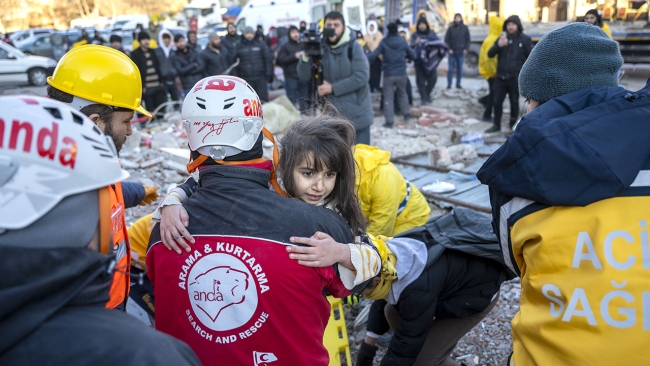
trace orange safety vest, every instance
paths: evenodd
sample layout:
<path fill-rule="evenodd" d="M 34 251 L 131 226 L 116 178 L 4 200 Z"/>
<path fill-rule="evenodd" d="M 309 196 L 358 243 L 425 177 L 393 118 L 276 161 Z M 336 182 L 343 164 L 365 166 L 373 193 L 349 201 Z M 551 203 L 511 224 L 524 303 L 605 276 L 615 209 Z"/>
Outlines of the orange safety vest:
<path fill-rule="evenodd" d="M 130 279 L 127 273 L 130 273 L 130 263 L 131 259 L 127 228 L 125 220 L 125 208 L 122 190 L 121 183 L 116 183 L 109 187 L 111 204 L 111 215 L 113 248 L 113 252 L 116 257 L 117 261 L 110 290 L 110 298 L 105 307 L 112 309 L 122 304 L 129 295 L 130 283 Z"/>

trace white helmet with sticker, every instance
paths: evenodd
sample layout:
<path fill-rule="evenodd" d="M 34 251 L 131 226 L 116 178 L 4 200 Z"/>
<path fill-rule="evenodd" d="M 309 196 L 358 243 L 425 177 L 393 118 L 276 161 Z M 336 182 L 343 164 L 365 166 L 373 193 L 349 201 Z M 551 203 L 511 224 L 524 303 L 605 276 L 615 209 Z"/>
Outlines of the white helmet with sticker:
<path fill-rule="evenodd" d="M 264 124 L 261 103 L 254 89 L 242 79 L 233 76 L 219 75 L 205 78 L 199 81 L 190 91 L 184 101 L 182 109 L 182 121 L 188 137 L 190 149 L 217 160 L 251 150 L 258 139 Z"/>
<path fill-rule="evenodd" d="M 121 169 L 113 141 L 102 133 L 100 129 L 87 117 L 63 103 L 46 98 L 31 96 L 9 96 L 0 98 L 0 231 L 21 229 L 27 227 L 46 214 L 64 198 L 70 196 L 108 186 L 128 177 L 128 173 Z"/>

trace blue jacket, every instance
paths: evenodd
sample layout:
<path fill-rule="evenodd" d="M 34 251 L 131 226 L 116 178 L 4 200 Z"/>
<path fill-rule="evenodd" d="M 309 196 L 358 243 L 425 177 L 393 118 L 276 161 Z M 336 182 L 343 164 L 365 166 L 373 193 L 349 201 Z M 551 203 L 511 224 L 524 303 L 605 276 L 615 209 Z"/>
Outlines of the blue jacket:
<path fill-rule="evenodd" d="M 133 182 L 122 182 L 122 190 L 124 201 L 126 208 L 131 208 L 136 206 L 144 199 L 145 195 L 145 191 L 143 186 L 141 183 Z"/>
<path fill-rule="evenodd" d="M 369 62 L 373 62 L 381 53 L 383 57 L 382 69 L 384 73 L 384 76 L 406 76 L 406 58 L 415 59 L 415 54 L 409 45 L 402 37 L 397 34 L 388 34 L 388 36 L 382 40 L 376 50 L 367 55 Z"/>

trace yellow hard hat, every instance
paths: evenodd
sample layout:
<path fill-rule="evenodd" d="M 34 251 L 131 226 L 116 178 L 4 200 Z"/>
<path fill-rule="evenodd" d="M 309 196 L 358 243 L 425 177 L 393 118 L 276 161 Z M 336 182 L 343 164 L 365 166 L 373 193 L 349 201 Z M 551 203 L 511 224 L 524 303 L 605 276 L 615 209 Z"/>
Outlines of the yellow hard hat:
<path fill-rule="evenodd" d="M 123 53 L 110 47 L 95 45 L 85 45 L 71 49 L 61 58 L 52 76 L 47 79 L 48 84 L 57 89 L 77 97 L 101 104 L 133 110 L 150 117 L 150 113 L 141 106 L 142 96 L 142 82 L 139 70 L 132 60 Z"/>

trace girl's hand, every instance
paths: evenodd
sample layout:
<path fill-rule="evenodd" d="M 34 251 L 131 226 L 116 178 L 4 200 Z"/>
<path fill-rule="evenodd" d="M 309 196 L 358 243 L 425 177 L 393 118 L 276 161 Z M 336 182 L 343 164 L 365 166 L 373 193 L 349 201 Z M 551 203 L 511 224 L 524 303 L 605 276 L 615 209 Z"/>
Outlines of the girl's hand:
<path fill-rule="evenodd" d="M 309 245 L 308 247 L 296 246 L 287 246 L 286 249 L 291 259 L 297 260 L 299 264 L 310 267 L 327 267 L 332 265 L 338 263 L 349 269 L 354 269 L 351 260 L 350 250 L 348 245 L 336 242 L 332 237 L 327 234 L 320 232 L 316 232 L 311 238 L 297 237 L 291 237 L 290 240 L 293 243 L 297 243 Z"/>
<path fill-rule="evenodd" d="M 185 226 L 189 225 L 189 217 L 187 212 L 182 205 L 178 204 L 170 205 L 160 208 L 161 217 L 160 224 L 160 230 L 161 240 L 167 249 L 176 251 L 179 255 L 181 252 L 180 246 L 189 253 L 191 249 L 185 239 L 194 244 L 195 240 L 187 230 Z"/>

